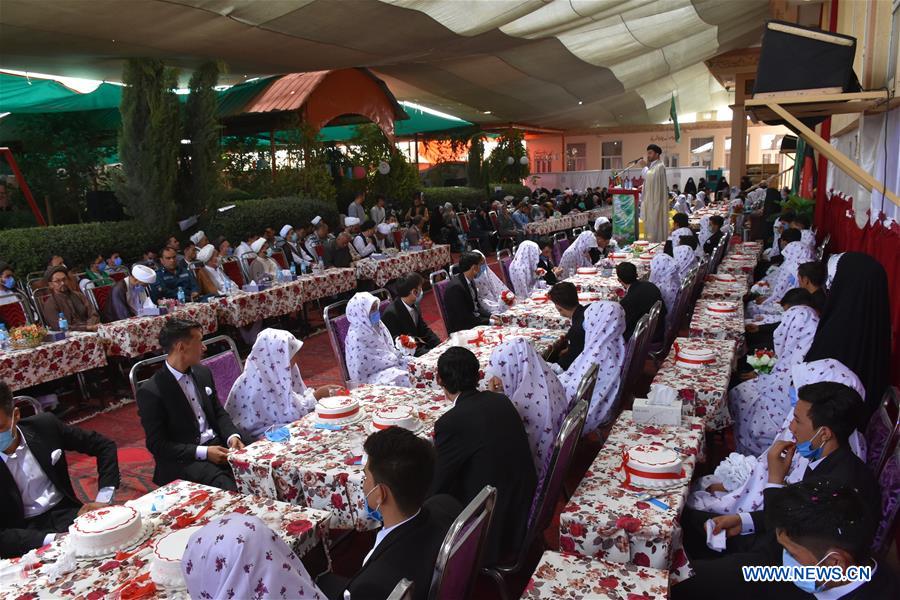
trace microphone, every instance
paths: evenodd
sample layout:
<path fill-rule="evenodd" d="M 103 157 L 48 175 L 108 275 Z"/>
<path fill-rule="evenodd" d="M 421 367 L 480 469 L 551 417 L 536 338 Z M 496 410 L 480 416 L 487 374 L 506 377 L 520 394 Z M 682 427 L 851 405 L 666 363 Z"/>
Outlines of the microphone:
<path fill-rule="evenodd" d="M 639 157 L 627 164 L 629 164 L 629 165 L 637 163 L 641 161 L 645 157 Z"/>

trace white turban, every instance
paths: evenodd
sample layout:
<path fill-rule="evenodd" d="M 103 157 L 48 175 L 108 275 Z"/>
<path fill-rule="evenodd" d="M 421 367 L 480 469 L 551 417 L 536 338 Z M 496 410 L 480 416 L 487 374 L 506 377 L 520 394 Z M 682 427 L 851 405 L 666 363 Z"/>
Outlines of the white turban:
<path fill-rule="evenodd" d="M 251 244 L 251 248 L 254 253 L 259 253 L 263 245 L 267 243 L 266 239 L 261 237 L 255 241 Z"/>
<path fill-rule="evenodd" d="M 198 252 L 197 257 L 198 260 L 205 264 L 211 259 L 215 250 L 214 246 L 211 244 L 207 244 Z"/>
<path fill-rule="evenodd" d="M 294 228 L 290 225 L 286 224 L 281 229 L 279 233 L 281 237 L 286 239 L 288 232 Z"/>
<path fill-rule="evenodd" d="M 323 219 L 319 216 L 316 216 L 316 217 L 312 219 L 311 223 L 313 226 L 317 226 L 322 220 Z"/>
<path fill-rule="evenodd" d="M 200 242 L 205 236 L 206 238 L 205 233 L 201 230 L 197 231 L 197 232 L 190 236 L 190 239 L 195 245 L 200 243 Z"/>
<path fill-rule="evenodd" d="M 594 223 L 594 227 L 595 231 L 598 231 L 602 225 L 609 223 L 610 223 L 610 221 L 607 217 L 601 216 L 596 219 Z"/>
<path fill-rule="evenodd" d="M 504 201 L 505 201 L 509 202 L 514 200 L 514 196 L 510 195 L 508 195 L 504 197 Z"/>
<path fill-rule="evenodd" d="M 361 224 L 360 223 L 360 219 L 356 217 L 346 217 L 344 221 L 345 227 L 349 227 Z"/>
<path fill-rule="evenodd" d="M 382 223 L 377 225 L 377 231 L 383 235 L 389 235 L 393 229 L 392 225 L 387 223 Z"/>
<path fill-rule="evenodd" d="M 139 264 L 135 264 L 132 268 L 131 275 L 140 282 L 146 284 L 152 284 L 156 282 L 156 272 L 151 268 L 145 265 Z"/>

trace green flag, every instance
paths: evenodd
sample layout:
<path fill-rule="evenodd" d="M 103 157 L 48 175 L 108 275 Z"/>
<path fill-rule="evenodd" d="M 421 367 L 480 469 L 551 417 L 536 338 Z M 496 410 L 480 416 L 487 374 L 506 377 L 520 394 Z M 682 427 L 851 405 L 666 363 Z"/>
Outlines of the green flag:
<path fill-rule="evenodd" d="M 674 94 L 673 94 L 671 99 L 670 110 L 670 118 L 674 124 L 674 133 L 675 141 L 679 142 L 681 137 L 676 108 Z"/>

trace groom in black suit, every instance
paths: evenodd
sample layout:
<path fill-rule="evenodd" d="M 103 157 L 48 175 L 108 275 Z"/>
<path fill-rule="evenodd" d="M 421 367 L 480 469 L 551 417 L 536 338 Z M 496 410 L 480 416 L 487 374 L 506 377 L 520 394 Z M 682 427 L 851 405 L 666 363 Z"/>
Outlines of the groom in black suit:
<path fill-rule="evenodd" d="M 487 266 L 483 257 L 475 252 L 464 252 L 461 256 L 458 264 L 459 274 L 452 277 L 445 290 L 444 301 L 448 334 L 482 325 L 488 325 L 490 315 L 483 312 L 479 305 L 478 293 L 473 281 L 478 277 L 484 276 Z"/>
<path fill-rule="evenodd" d="M 0 488 L 0 559 L 20 556 L 51 541 L 57 533 L 65 533 L 78 515 L 101 507 L 110 502 L 120 480 L 115 443 L 99 434 L 69 426 L 47 413 L 21 419 L 9 387 L 0 381 Z M 75 451 L 96 457 L 99 476 L 97 497 L 95 502 L 83 504 L 75 494 L 67 468 L 65 451 Z"/>
<path fill-rule="evenodd" d="M 392 301 L 382 316 L 382 320 L 394 338 L 401 335 L 405 335 L 416 338 L 417 346 L 415 356 L 421 356 L 440 344 L 440 339 L 429 327 L 423 318 L 419 305 L 422 296 L 424 280 L 420 274 L 413 272 L 406 276 L 399 282 L 397 287 L 398 297 Z"/>
<path fill-rule="evenodd" d="M 167 321 L 160 334 L 160 344 L 168 355 L 164 367 L 138 389 L 137 396 L 138 411 L 146 437 L 146 446 L 156 460 L 153 482 L 160 486 L 177 479 L 182 479 L 234 491 L 236 486 L 227 458 L 229 451 L 244 448 L 237 429 L 219 401 L 212 376 L 208 368 L 200 364 L 203 355 L 202 328 L 198 322 L 173 318 Z"/>

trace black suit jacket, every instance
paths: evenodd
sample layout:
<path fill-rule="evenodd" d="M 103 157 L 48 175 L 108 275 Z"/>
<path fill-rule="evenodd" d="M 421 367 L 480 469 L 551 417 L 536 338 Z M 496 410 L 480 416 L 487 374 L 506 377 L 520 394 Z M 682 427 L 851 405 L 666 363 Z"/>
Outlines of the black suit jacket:
<path fill-rule="evenodd" d="M 639 319 L 650 311 L 655 302 L 661 302 L 662 306 L 656 330 L 651 338 L 656 342 L 662 339 L 665 329 L 666 308 L 659 290 L 652 282 L 639 280 L 630 285 L 627 292 L 620 302 L 625 312 L 626 326 L 624 338 L 629 339 Z"/>
<path fill-rule="evenodd" d="M 566 352 L 560 355 L 556 362 L 564 369 L 568 369 L 572 363 L 583 351 L 585 342 L 584 319 L 584 314 L 587 307 L 580 304 L 576 309 L 572 317 L 572 323 L 565 337 L 567 341 Z"/>
<path fill-rule="evenodd" d="M 416 356 L 420 356 L 440 344 L 440 339 L 427 325 L 418 307 L 414 307 L 418 314 L 418 323 L 414 322 L 401 298 L 395 298 L 388 306 L 382 316 L 382 320 L 390 332 L 393 339 L 402 334 L 422 339 L 416 350 Z"/>
<path fill-rule="evenodd" d="M 538 261 L 537 268 L 543 268 L 546 272 L 542 279 L 549 285 L 555 285 L 558 281 L 558 279 L 552 270 L 556 265 L 553 264 L 552 260 L 541 254 Z"/>
<path fill-rule="evenodd" d="M 452 494 L 461 504 L 466 505 L 488 484 L 497 488 L 497 498 L 485 554 L 485 564 L 490 565 L 518 550 L 523 540 L 537 479 L 527 436 L 519 414 L 509 398 L 499 393 L 470 391 L 461 393 L 454 406 L 436 422 L 434 439 L 437 456 L 433 492 Z"/>
<path fill-rule="evenodd" d="M 703 245 L 703 249 L 706 254 L 712 254 L 721 239 L 725 235 L 721 230 L 712 234 Z"/>
<path fill-rule="evenodd" d="M 175 378 L 165 365 L 137 390 L 137 401 L 139 414 L 146 438 L 146 446 L 156 460 L 153 482 L 160 486 L 180 477 L 178 465 L 196 461 L 196 449 L 200 439 L 199 425 L 189 402 Z M 220 404 L 211 373 L 207 367 L 198 364 L 191 369 L 197 393 L 208 424 L 214 431 L 219 441 L 224 444 L 231 435 L 240 434 L 228 414 Z M 206 388 L 212 391 L 207 395 Z"/>
<path fill-rule="evenodd" d="M 398 582 L 405 577 L 414 583 L 414 599 L 425 600 L 429 591 L 439 550 L 449 528 L 462 509 L 458 501 L 446 494 L 429 498 L 415 517 L 391 531 L 374 550 L 369 558 L 347 585 L 333 591 L 326 590 L 331 600 L 343 600 L 343 590 L 348 588 L 352 600 L 380 600 L 388 597 Z"/>
<path fill-rule="evenodd" d="M 476 300 L 474 303 L 470 290 L 474 290 L 474 286 L 470 286 L 464 275 L 460 273 L 452 277 L 445 290 L 444 299 L 448 333 L 464 330 L 488 323 L 488 315 L 483 315 Z M 475 294 L 477 300 L 477 290 Z"/>
<path fill-rule="evenodd" d="M 34 458 L 58 491 L 74 506 L 81 506 L 81 502 L 75 493 L 69 476 L 65 451 L 54 466 L 51 456 L 54 450 L 74 451 L 96 457 L 99 477 L 98 488 L 119 487 L 120 480 L 115 443 L 96 432 L 84 430 L 67 425 L 48 412 L 20 420 L 18 426 Z M 42 545 L 44 537 L 53 532 L 26 528 L 23 503 L 19 490 L 5 462 L 0 461 L 0 558 L 19 556 Z"/>

